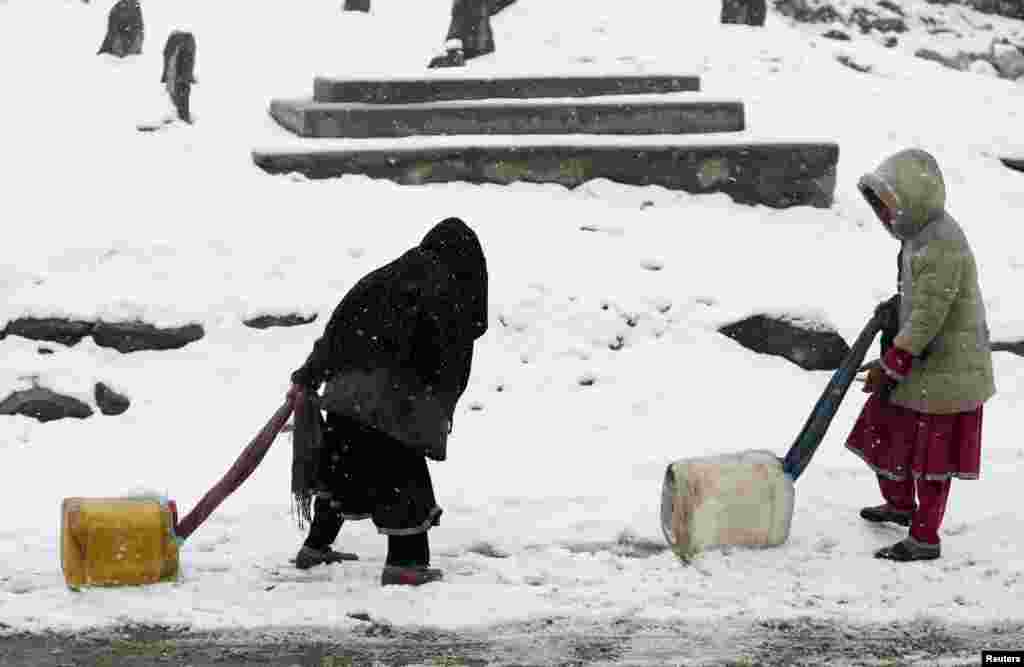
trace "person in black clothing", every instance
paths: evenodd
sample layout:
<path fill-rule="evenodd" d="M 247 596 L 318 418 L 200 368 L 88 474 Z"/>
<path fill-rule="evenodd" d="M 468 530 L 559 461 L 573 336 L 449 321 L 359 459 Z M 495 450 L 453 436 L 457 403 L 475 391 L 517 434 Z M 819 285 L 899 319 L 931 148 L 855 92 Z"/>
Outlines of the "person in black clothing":
<path fill-rule="evenodd" d="M 330 550 L 344 520 L 372 519 L 379 532 L 388 536 L 388 553 L 381 583 L 416 585 L 442 579 L 441 571 L 431 568 L 427 530 L 438 525 L 442 511 L 435 498 L 426 458 L 443 461 L 456 403 L 468 385 L 474 342 L 487 331 L 487 270 L 483 250 L 475 233 L 461 219 L 448 218 L 434 226 L 417 246 L 362 278 L 342 299 L 304 365 L 293 373 L 289 399 L 314 396 L 321 384 L 326 383 L 319 405 L 325 412 L 312 523 L 309 534 L 295 561 L 299 569 L 356 557 Z"/>

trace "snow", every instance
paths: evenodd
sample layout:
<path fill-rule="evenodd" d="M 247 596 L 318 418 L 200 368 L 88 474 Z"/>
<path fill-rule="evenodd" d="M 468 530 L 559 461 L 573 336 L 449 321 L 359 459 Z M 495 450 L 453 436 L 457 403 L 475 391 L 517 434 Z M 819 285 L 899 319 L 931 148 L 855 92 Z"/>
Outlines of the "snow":
<path fill-rule="evenodd" d="M 594 106 L 638 104 L 654 106 L 672 106 L 680 104 L 733 104 L 743 101 L 735 97 L 727 99 L 717 96 L 708 96 L 697 91 L 684 91 L 658 94 L 616 95 L 589 97 L 557 98 L 539 98 L 519 99 L 501 98 L 477 100 L 449 100 L 425 103 L 413 103 L 397 105 L 388 105 L 348 102 L 316 102 L 309 98 L 287 102 L 302 108 L 312 107 L 323 110 L 362 110 L 376 108 L 423 110 L 451 107 L 481 107 L 494 106 L 511 107 L 522 106 L 529 107 L 571 104 L 581 106 Z"/>
<path fill-rule="evenodd" d="M 828 323 L 852 341 L 875 305 L 894 290 L 894 246 L 855 191 L 856 178 L 894 150 L 919 145 L 936 155 L 945 172 L 951 213 L 961 220 L 977 254 L 994 339 L 1024 337 L 1020 211 L 1024 206 L 1024 176 L 1000 165 L 999 155 L 1024 153 L 1020 129 L 1024 85 L 944 69 L 865 38 L 834 45 L 772 13 L 764 29 L 717 25 L 718 3 L 706 0 L 682 6 L 657 0 L 520 0 L 494 22 L 498 50 L 466 72 L 698 72 L 705 94 L 744 99 L 751 137 L 835 141 L 841 146 L 836 203 L 831 209 L 740 207 L 723 195 L 702 196 L 595 181 L 570 192 L 560 186 L 454 184 L 405 187 L 355 176 L 325 182 L 265 175 L 250 162 L 255 146 L 302 146 L 267 117 L 269 100 L 308 95 L 314 76 L 419 72 L 445 36 L 448 0 L 375 0 L 372 14 L 339 13 L 337 1 L 148 0 L 144 54 L 123 60 L 95 55 L 111 2 L 12 0 L 0 5 L 0 61 L 9 63 L 0 135 L 5 235 L 0 266 L 0 321 L 26 315 L 203 323 L 207 336 L 181 350 L 121 354 L 85 341 L 41 357 L 38 343 L 11 336 L 4 340 L 0 387 L 24 389 L 30 377 L 91 403 L 93 383 L 104 381 L 133 399 L 126 414 L 41 423 L 22 417 L 0 417 L 0 624 L 18 629 L 73 628 L 129 622 L 191 625 L 194 629 L 353 625 L 348 613 L 365 612 L 381 622 L 460 627 L 556 616 L 588 620 L 621 616 L 676 620 L 811 616 L 880 622 L 932 615 L 954 622 L 1020 618 L 1024 607 L 1024 520 L 1017 499 L 1024 455 L 1015 421 L 1024 397 L 1024 358 L 995 354 L 998 394 L 986 407 L 982 481 L 955 483 L 946 517 L 942 560 L 906 566 L 876 561 L 871 552 L 902 537 L 901 531 L 864 525 L 856 510 L 879 501 L 872 474 L 842 446 L 864 399 L 852 390 L 808 472 L 799 480 L 790 541 L 777 549 L 710 551 L 685 568 L 669 552 L 638 560 L 615 552 L 616 541 L 662 540 L 658 516 L 663 471 L 674 460 L 757 448 L 783 454 L 830 377 L 742 349 L 714 328 L 752 313 L 786 312 Z M 181 581 L 147 587 L 69 592 L 60 573 L 58 540 L 61 499 L 137 494 L 140 488 L 175 499 L 183 514 L 216 482 L 283 399 L 289 374 L 304 359 L 335 303 L 356 279 L 417 243 L 431 224 L 453 214 L 477 228 L 489 260 L 492 316 L 489 332 L 478 344 L 470 386 L 458 409 L 447 462 L 431 466 L 444 517 L 431 536 L 435 564 L 447 572 L 447 581 L 412 590 L 378 586 L 385 542 L 368 523 L 345 525 L 338 547 L 361 553 L 362 561 L 293 575 L 288 563 L 303 539 L 289 513 L 290 441 L 282 435 L 254 475 L 184 544 Z M 196 123 L 141 135 L 134 127 L 169 113 L 159 76 L 162 44 L 172 29 L 192 29 L 197 39 Z M 320 312 L 315 325 L 258 331 L 241 326 L 248 316 Z M 860 75 L 833 60 L 846 52 L 875 71 Z M 475 553 L 482 541 L 509 555 L 499 560 Z M 38 34 L 50 35 L 46 57 L 36 57 Z"/>
<path fill-rule="evenodd" d="M 656 150 L 675 147 L 702 146 L 770 145 L 781 144 L 791 145 L 835 143 L 822 135 L 819 139 L 800 137 L 799 141 L 788 137 L 770 137 L 752 130 L 735 132 L 711 132 L 703 134 L 671 135 L 600 135 L 596 134 L 552 135 L 448 135 L 358 139 L 311 139 L 293 135 L 274 139 L 273 143 L 259 146 L 254 152 L 269 155 L 299 151 L 328 153 L 349 150 L 363 150 L 410 151 L 440 148 L 461 149 L 475 146 L 490 147 L 512 147 L 519 148 L 561 146 L 570 147 L 629 147 L 641 150 Z"/>

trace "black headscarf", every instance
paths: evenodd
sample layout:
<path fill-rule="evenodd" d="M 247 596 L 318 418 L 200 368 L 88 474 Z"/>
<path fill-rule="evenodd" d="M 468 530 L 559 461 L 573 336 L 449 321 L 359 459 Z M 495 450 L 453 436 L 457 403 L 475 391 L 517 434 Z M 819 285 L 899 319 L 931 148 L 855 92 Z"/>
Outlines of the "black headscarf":
<path fill-rule="evenodd" d="M 423 250 L 434 255 L 446 270 L 448 278 L 441 297 L 447 300 L 450 308 L 449 315 L 453 333 L 459 341 L 472 341 L 482 336 L 488 328 L 488 277 L 485 257 L 477 235 L 461 219 L 452 217 L 439 222 L 425 236 L 418 246 Z"/>

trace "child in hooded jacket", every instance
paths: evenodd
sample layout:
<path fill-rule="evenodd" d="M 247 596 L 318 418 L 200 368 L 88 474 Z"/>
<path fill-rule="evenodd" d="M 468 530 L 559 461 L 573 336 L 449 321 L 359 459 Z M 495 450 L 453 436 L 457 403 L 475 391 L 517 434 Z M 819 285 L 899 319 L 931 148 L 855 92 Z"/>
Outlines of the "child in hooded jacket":
<path fill-rule="evenodd" d="M 870 396 L 845 445 L 864 460 L 876 474 L 885 504 L 862 509 L 861 516 L 871 522 L 890 522 L 909 527 L 908 538 L 874 553 L 876 557 L 903 562 L 938 558 L 941 552 L 939 530 L 946 509 L 952 478 L 979 479 L 983 404 L 995 394 L 995 388 L 988 330 L 975 257 L 960 225 L 946 212 L 946 186 L 935 158 L 923 150 L 908 148 L 886 159 L 875 171 L 862 177 L 857 186 L 891 236 L 900 241 L 898 295 L 879 307 L 890 311 L 895 336 L 883 337 L 883 354 L 880 365 L 871 369 L 864 389 Z"/>

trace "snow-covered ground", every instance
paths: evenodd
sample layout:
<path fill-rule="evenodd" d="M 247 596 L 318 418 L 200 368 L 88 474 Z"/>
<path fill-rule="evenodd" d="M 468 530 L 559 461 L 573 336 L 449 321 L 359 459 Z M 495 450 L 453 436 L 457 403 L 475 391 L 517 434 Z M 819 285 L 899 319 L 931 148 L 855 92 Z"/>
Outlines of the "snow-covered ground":
<path fill-rule="evenodd" d="M 97 54 L 111 1 L 9 0 L 0 4 L 0 62 L 5 62 L 0 126 L 3 240 L 0 250 L 0 321 L 26 314 L 145 319 L 158 324 L 204 323 L 207 337 L 179 351 L 121 354 L 86 341 L 41 357 L 34 341 L 4 339 L 0 394 L 26 386 L 25 377 L 91 402 L 92 383 L 102 379 L 134 400 L 127 414 L 43 423 L 21 417 L 0 418 L 0 629 L 75 628 L 124 622 L 182 624 L 198 628 L 355 624 L 346 614 L 363 611 L 390 623 L 472 626 L 550 616 L 588 619 L 622 615 L 662 620 L 814 616 L 865 621 L 933 616 L 956 622 L 1024 617 L 1024 522 L 1018 485 L 1024 457 L 1017 412 L 1024 398 L 1024 358 L 995 354 L 999 394 L 986 408 L 982 481 L 954 483 L 940 561 L 902 566 L 874 560 L 871 551 L 900 538 L 900 531 L 864 525 L 856 510 L 878 501 L 873 475 L 841 445 L 864 399 L 853 390 L 798 489 L 791 540 L 775 550 L 709 552 L 685 568 L 669 552 L 638 560 L 599 547 L 622 538 L 660 539 L 658 511 L 663 469 L 674 459 L 753 448 L 785 451 L 830 376 L 747 351 L 714 331 L 717 325 L 754 312 L 781 311 L 821 317 L 852 341 L 876 302 L 893 292 L 895 248 L 853 187 L 858 176 L 895 149 L 918 145 L 935 153 L 946 172 L 950 207 L 974 243 L 995 339 L 1024 338 L 1023 175 L 1001 167 L 997 155 L 1023 152 L 1024 85 L 946 69 L 866 40 L 840 43 L 821 40 L 771 14 L 764 30 L 717 25 L 718 3 L 651 0 L 521 0 L 495 20 L 498 53 L 468 67 L 469 72 L 646 71 L 701 74 L 706 95 L 745 100 L 751 137 L 833 140 L 841 147 L 836 205 L 830 210 L 739 207 L 727 199 L 595 182 L 571 192 L 556 186 L 400 186 L 359 177 L 317 182 L 265 175 L 252 165 L 249 151 L 292 141 L 266 114 L 269 100 L 310 95 L 314 76 L 419 74 L 447 28 L 449 0 L 374 0 L 373 14 L 341 13 L 338 1 L 147 0 L 143 5 L 147 33 L 144 55 L 121 61 Z M 445 516 L 430 538 L 446 582 L 411 590 L 378 586 L 385 545 L 369 523 L 346 525 L 338 546 L 359 552 L 364 560 L 277 581 L 303 538 L 289 513 L 290 441 L 283 435 L 254 475 L 183 547 L 181 581 L 149 587 L 68 592 L 61 576 L 58 545 L 60 499 L 156 490 L 189 510 L 283 400 L 289 373 L 302 361 L 335 303 L 355 279 L 416 243 L 432 222 L 458 214 L 480 232 L 491 272 L 492 327 L 478 345 L 471 384 L 458 409 L 448 462 L 431 466 Z M 198 42 L 194 126 L 141 135 L 134 127 L 169 110 L 159 79 L 162 44 L 172 29 L 192 29 Z M 259 331 L 241 326 L 250 315 L 320 312 L 315 325 Z M 838 52 L 875 67 L 873 75 L 856 73 L 833 60 Z M 485 542 L 509 557 L 485 558 Z"/>

